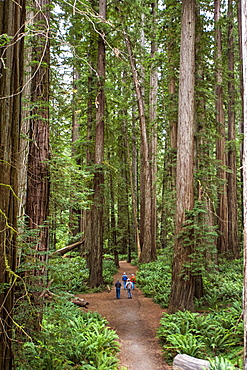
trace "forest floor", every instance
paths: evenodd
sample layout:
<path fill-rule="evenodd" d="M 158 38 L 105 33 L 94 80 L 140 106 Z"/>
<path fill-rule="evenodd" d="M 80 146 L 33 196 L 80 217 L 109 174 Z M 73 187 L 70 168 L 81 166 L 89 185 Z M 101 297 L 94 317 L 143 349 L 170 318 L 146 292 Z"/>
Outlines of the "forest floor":
<path fill-rule="evenodd" d="M 114 282 L 110 292 L 106 291 L 99 293 L 93 293 L 80 295 L 80 297 L 86 299 L 89 303 L 88 310 L 98 312 L 107 319 L 110 327 L 115 330 L 118 335 L 121 349 L 119 355 L 120 365 L 119 370 L 122 366 L 129 370 L 167 370 L 173 368 L 165 363 L 162 357 L 162 350 L 156 334 L 160 319 L 164 310 L 150 298 L 145 297 L 142 292 L 138 289 L 138 284 L 132 292 L 132 299 L 127 299 L 127 290 L 123 290 L 123 283 L 121 290 L 121 295 L 119 300 L 116 299 L 115 286 L 114 286 L 117 279 L 122 283 L 121 279 L 124 272 L 129 276 L 138 269 L 125 261 L 120 261 L 120 267 L 117 274 L 114 277 Z"/>

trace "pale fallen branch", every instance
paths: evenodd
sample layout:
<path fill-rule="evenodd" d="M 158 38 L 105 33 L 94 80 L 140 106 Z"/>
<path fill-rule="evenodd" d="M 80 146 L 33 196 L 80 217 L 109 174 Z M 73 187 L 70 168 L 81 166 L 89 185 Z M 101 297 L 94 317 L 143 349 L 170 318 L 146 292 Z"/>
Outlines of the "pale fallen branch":
<path fill-rule="evenodd" d="M 53 257 L 59 255 L 57 256 L 61 256 L 72 250 L 76 248 L 80 245 L 84 243 L 84 239 L 83 239 L 79 241 L 70 245 L 57 250 L 53 252 L 49 255 L 49 257 Z"/>

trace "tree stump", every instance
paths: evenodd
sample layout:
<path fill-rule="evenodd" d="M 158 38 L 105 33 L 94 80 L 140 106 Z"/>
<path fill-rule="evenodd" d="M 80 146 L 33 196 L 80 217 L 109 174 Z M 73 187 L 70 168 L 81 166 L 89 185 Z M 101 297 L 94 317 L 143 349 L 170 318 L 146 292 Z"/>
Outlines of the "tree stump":
<path fill-rule="evenodd" d="M 210 366 L 210 365 L 209 361 L 192 357 L 188 355 L 184 354 L 179 354 L 175 356 L 173 363 L 173 370 L 209 370 Z"/>

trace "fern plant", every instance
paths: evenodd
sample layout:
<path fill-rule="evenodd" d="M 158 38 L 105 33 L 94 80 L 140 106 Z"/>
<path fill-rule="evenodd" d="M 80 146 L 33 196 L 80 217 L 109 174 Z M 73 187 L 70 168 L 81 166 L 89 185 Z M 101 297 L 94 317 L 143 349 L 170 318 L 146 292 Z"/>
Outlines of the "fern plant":
<path fill-rule="evenodd" d="M 89 312 L 84 312 L 70 302 L 65 300 L 60 299 L 46 307 L 44 314 L 42 331 L 35 336 L 31 341 L 26 339 L 23 344 L 16 342 L 15 351 L 15 370 L 29 370 L 33 369 L 38 370 L 59 370 L 64 369 L 68 370 L 73 368 L 94 370 L 98 369 L 107 370 L 118 370 L 118 365 L 117 354 L 119 350 L 116 332 L 108 328 L 106 320 L 97 313 Z"/>
<path fill-rule="evenodd" d="M 216 356 L 214 360 L 210 360 L 210 370 L 236 370 L 236 367 L 228 360 L 222 357 L 218 357 Z"/>

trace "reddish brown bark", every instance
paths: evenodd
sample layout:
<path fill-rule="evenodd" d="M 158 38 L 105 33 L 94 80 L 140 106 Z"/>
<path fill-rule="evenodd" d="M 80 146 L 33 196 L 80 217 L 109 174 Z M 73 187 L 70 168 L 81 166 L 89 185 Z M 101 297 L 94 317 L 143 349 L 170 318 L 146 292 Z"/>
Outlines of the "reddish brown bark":
<path fill-rule="evenodd" d="M 184 223 L 186 219 L 186 210 L 192 210 L 194 202 L 193 171 L 193 158 L 194 112 L 194 96 L 195 74 L 195 0 L 183 0 L 182 5 L 182 20 L 181 39 L 180 62 L 179 99 L 178 127 L 177 138 L 177 166 L 176 189 L 176 231 L 172 275 L 172 282 L 170 300 L 168 309 L 170 313 L 180 310 L 193 310 L 194 306 L 193 302 L 195 285 L 195 278 L 189 266 L 191 261 L 190 256 L 192 249 L 192 245 L 185 245 L 181 233 L 184 227 Z"/>
<path fill-rule="evenodd" d="M 216 99 L 215 105 L 216 109 L 216 120 L 218 137 L 216 144 L 216 157 L 218 161 L 219 165 L 218 172 L 218 176 L 222 183 L 219 190 L 218 195 L 218 200 L 219 204 L 217 212 L 218 221 L 219 229 L 219 236 L 217 242 L 217 249 L 220 254 L 226 253 L 228 249 L 228 213 L 227 190 L 227 177 L 225 167 L 227 165 L 226 156 L 226 143 L 225 122 L 223 102 L 222 73 L 222 58 L 221 31 L 218 22 L 220 18 L 220 0 L 214 0 L 215 10 L 215 16 L 214 14 L 216 25 L 215 35 L 216 41 L 216 54 L 215 58 L 216 64 L 216 85 L 215 89 Z"/>
<path fill-rule="evenodd" d="M 97 287 L 103 284 L 102 267 L 103 239 L 103 213 L 104 197 L 103 192 L 104 178 L 102 166 L 104 159 L 104 126 L 105 104 L 104 82 L 105 78 L 105 44 L 103 34 L 100 34 L 98 44 L 98 64 L 97 68 L 98 80 L 98 90 L 96 98 L 96 118 L 95 141 L 95 153 L 94 162 L 95 166 L 93 203 L 90 210 L 90 222 L 89 226 L 91 227 L 89 246 L 89 286 L 93 287 Z M 99 15 L 102 20 L 106 20 L 106 0 L 99 0 Z"/>
<path fill-rule="evenodd" d="M 156 253 L 156 248 L 157 226 L 157 201 L 156 196 L 157 166 L 157 133 L 158 129 L 157 124 L 157 112 L 158 90 L 158 73 L 157 68 L 154 63 L 152 63 L 150 73 L 150 83 L 149 106 L 149 119 L 151 128 L 149 153 L 150 159 L 151 183 L 151 254 L 155 259 Z M 152 21 L 152 32 L 153 38 L 151 42 L 151 60 L 155 59 L 157 52 L 156 32 L 157 12 L 157 2 L 153 2 L 151 5 Z"/>
<path fill-rule="evenodd" d="M 244 330 L 244 343 L 243 364 L 243 368 L 246 369 L 247 367 L 247 3 L 244 1 L 242 1 L 241 8 L 242 13 L 241 17 L 242 29 L 242 50 L 243 72 L 243 119 L 244 139 L 243 166 L 243 202 L 244 224 L 244 269 L 243 292 L 243 308 Z"/>
<path fill-rule="evenodd" d="M 233 7 L 232 0 L 228 0 L 228 17 L 229 21 L 228 28 L 228 73 L 229 77 L 228 84 L 228 138 L 230 145 L 228 152 L 228 167 L 230 171 L 227 175 L 228 185 L 227 193 L 228 201 L 228 249 L 230 254 L 232 258 L 239 258 L 238 233 L 238 211 L 237 188 L 237 179 L 236 156 L 236 133 L 235 124 L 236 126 L 235 117 L 235 94 L 234 71 L 234 47 L 233 24 Z"/>
<path fill-rule="evenodd" d="M 16 259 L 17 245 L 16 241 L 17 231 L 17 226 L 18 204 L 17 198 L 18 190 L 19 144 L 19 139 L 21 124 L 21 95 L 23 76 L 23 40 L 22 36 L 24 31 L 25 13 L 25 0 L 18 0 L 14 1 L 0 1 L 0 35 L 5 34 L 11 37 L 7 45 L 0 48 L 0 55 L 1 59 L 0 68 L 0 185 L 0 284 L 2 288 L 0 295 L 0 315 L 1 319 L 0 330 L 0 370 L 11 370 L 13 365 L 12 342 L 12 336 L 14 292 L 14 276 L 16 265 Z"/>
<path fill-rule="evenodd" d="M 39 252 L 46 252 L 48 248 L 48 228 L 46 224 L 48 216 L 49 194 L 49 173 L 48 169 L 49 149 L 49 49 L 49 0 L 39 0 L 34 3 L 35 11 L 34 22 L 40 27 L 42 32 L 38 32 L 33 45 L 33 56 L 34 66 L 32 72 L 33 73 L 31 90 L 31 103 L 33 107 L 31 112 L 30 129 L 30 142 L 28 162 L 28 178 L 27 195 L 26 212 L 28 219 L 28 227 L 32 230 L 37 230 L 37 234 L 32 240 L 35 244 L 33 248 L 38 252 L 36 256 L 43 263 L 47 257 L 45 254 L 39 254 Z M 41 269 L 35 269 L 34 274 L 39 275 L 45 272 L 44 264 Z"/>

